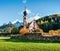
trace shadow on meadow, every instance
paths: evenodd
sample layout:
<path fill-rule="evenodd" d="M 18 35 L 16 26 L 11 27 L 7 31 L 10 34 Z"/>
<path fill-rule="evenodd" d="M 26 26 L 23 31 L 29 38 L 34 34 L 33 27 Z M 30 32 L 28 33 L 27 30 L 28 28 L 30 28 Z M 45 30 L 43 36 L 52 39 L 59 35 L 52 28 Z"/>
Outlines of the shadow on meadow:
<path fill-rule="evenodd" d="M 8 42 L 16 42 L 27 43 L 60 43 L 60 41 L 50 41 L 38 40 L 28 40 L 16 39 L 3 39 L 3 41 Z"/>

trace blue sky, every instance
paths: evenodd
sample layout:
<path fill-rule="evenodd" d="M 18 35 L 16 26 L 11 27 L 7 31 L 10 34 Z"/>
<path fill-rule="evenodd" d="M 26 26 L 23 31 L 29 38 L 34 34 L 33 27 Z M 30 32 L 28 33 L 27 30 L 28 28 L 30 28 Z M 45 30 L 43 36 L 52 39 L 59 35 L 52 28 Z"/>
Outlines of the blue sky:
<path fill-rule="evenodd" d="M 27 9 L 29 14 L 28 15 L 27 17 L 30 18 L 32 18 L 37 15 L 40 17 L 53 14 L 60 14 L 60 0 L 0 0 L 0 25 L 5 24 L 3 23 L 8 23 L 10 20 L 11 22 L 17 19 L 19 19 L 21 22 L 23 19 L 23 14 L 22 13 L 25 8 L 26 5 L 26 9 Z M 37 18 L 37 17 L 36 16 L 36 18 Z"/>

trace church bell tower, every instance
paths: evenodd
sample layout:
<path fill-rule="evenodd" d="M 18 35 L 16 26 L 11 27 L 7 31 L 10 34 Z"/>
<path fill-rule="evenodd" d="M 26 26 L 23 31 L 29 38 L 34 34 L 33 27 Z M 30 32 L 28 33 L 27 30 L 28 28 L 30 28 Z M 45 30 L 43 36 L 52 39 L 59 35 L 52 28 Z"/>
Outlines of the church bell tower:
<path fill-rule="evenodd" d="M 27 14 L 26 10 L 22 13 L 24 14 L 23 19 L 23 21 L 24 27 L 28 28 L 26 27 L 28 27 L 27 18 Z"/>

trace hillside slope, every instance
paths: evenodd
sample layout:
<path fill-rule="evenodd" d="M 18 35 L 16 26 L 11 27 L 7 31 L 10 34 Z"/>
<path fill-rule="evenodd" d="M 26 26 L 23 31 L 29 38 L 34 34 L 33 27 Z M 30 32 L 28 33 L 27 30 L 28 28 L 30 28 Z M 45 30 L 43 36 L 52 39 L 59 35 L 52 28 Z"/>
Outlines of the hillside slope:
<path fill-rule="evenodd" d="M 39 28 L 42 28 L 44 32 L 48 32 L 50 30 L 55 30 L 60 29 L 60 14 L 55 14 L 53 15 L 45 16 L 37 20 L 37 24 L 41 27 Z"/>

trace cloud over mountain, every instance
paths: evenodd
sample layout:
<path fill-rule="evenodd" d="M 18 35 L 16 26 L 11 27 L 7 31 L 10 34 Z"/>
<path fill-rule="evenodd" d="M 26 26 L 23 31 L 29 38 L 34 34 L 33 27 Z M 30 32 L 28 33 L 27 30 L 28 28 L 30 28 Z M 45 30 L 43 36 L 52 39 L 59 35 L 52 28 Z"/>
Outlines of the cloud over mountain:
<path fill-rule="evenodd" d="M 29 22 L 34 21 L 32 20 L 37 20 L 42 17 L 39 16 L 39 13 L 38 13 L 34 16 L 29 18 L 28 21 Z"/>
<path fill-rule="evenodd" d="M 23 22 L 18 19 L 16 19 L 16 20 L 11 23 L 13 24 L 17 22 Z"/>
<path fill-rule="evenodd" d="M 27 14 L 31 14 L 32 13 L 31 10 L 27 9 L 26 8 Z"/>

